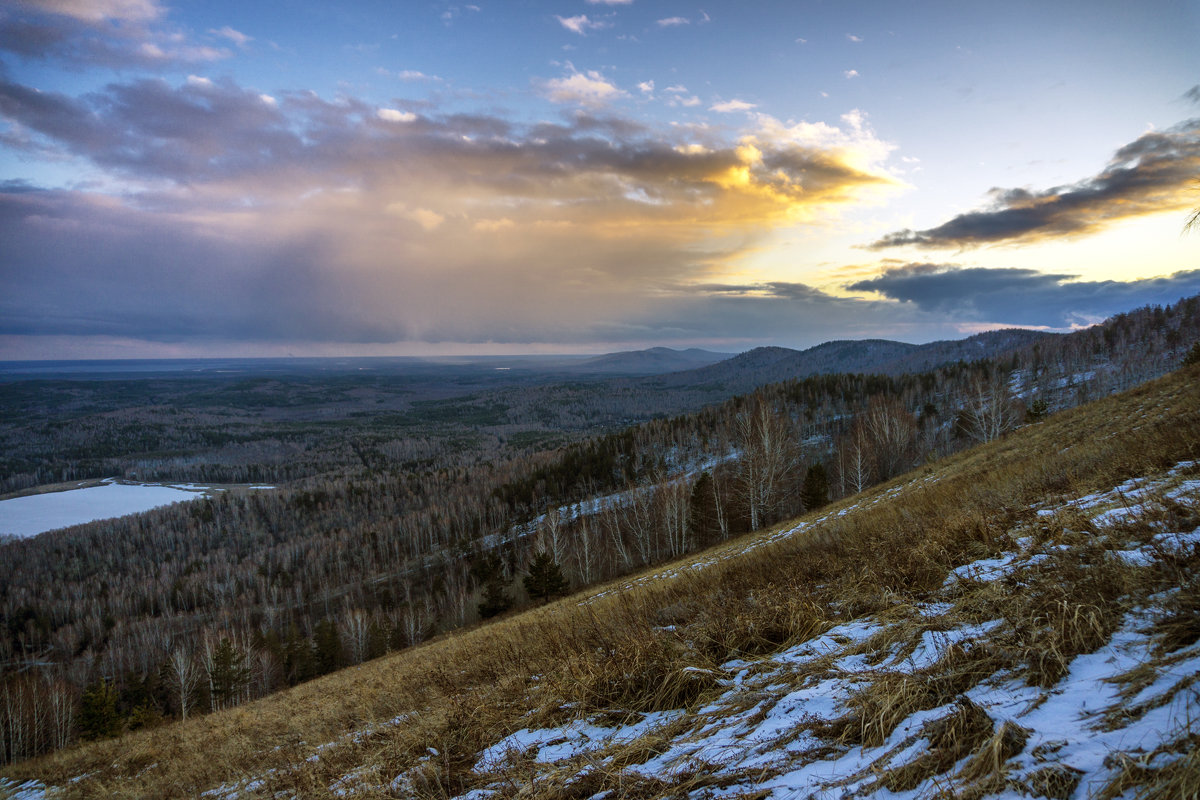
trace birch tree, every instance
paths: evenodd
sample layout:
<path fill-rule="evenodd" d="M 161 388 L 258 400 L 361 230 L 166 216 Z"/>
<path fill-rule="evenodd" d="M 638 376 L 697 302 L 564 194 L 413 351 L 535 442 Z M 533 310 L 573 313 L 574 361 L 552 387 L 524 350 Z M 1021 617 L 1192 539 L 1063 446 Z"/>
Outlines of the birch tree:
<path fill-rule="evenodd" d="M 751 529 L 756 530 L 769 523 L 779 507 L 785 485 L 791 477 L 796 465 L 795 446 L 788 420 L 781 414 L 775 411 L 761 398 L 755 397 L 748 408 L 744 409 L 735 416 L 734 425 L 741 453 L 738 463 L 737 475 L 742 499 L 748 510 Z"/>

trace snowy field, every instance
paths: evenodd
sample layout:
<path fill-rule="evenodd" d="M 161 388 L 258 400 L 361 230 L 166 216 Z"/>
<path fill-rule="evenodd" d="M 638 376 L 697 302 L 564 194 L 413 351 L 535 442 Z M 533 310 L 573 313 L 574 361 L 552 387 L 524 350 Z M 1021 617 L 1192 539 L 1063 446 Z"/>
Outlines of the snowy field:
<path fill-rule="evenodd" d="M 161 484 L 128 484 L 109 479 L 103 485 L 20 497 L 0 501 L 0 534 L 26 538 L 45 532 L 94 521 L 119 517 L 142 512 L 177 502 L 194 500 L 211 494 L 215 490 L 210 487 L 190 484 L 167 485 Z"/>

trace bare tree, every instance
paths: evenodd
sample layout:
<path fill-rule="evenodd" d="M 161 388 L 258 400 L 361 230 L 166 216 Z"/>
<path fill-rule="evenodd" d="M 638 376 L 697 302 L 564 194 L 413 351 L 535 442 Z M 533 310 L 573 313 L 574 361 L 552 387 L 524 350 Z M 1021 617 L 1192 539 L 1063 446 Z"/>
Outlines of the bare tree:
<path fill-rule="evenodd" d="M 973 383 L 970 393 L 966 399 L 960 419 L 967 435 L 978 442 L 983 443 L 994 440 L 1004 433 L 1016 427 L 1022 417 L 1022 411 L 1012 394 L 1004 374 L 1000 372 L 989 379 L 977 378 Z"/>
<path fill-rule="evenodd" d="M 367 616 L 361 609 L 355 608 L 346 612 L 343 617 L 342 624 L 342 630 L 346 633 L 347 641 L 347 648 L 350 664 L 355 665 L 362 663 L 366 658 L 368 644 L 369 620 Z"/>
<path fill-rule="evenodd" d="M 625 570 L 632 568 L 634 564 L 633 554 L 625 541 L 625 527 L 622 523 L 623 514 L 618 510 L 615 503 L 601 511 L 600 520 L 611 546 L 619 561 L 619 568 Z"/>
<path fill-rule="evenodd" d="M 796 448 L 788 420 L 757 395 L 748 407 L 735 416 L 734 424 L 741 452 L 738 462 L 738 483 L 749 514 L 751 529 L 756 530 L 769 523 L 780 506 L 784 487 L 796 466 Z"/>
<path fill-rule="evenodd" d="M 51 735 L 50 746 L 54 749 L 60 749 L 70 743 L 74 731 L 76 702 L 75 693 L 71 685 L 60 676 L 54 677 L 46 676 L 51 718 Z"/>
<path fill-rule="evenodd" d="M 585 514 L 580 519 L 580 524 L 574 527 L 573 546 L 573 551 L 577 577 L 579 583 L 585 585 L 589 584 L 598 577 L 599 536 L 597 531 L 589 522 Z"/>
<path fill-rule="evenodd" d="M 178 645 L 171 653 L 168 662 L 168 672 L 170 679 L 170 691 L 177 699 L 180 709 L 181 719 L 186 720 L 193 703 L 193 696 L 200 679 L 200 670 L 191 655 Z"/>
<path fill-rule="evenodd" d="M 555 562 L 560 564 L 565 562 L 566 555 L 565 551 L 567 543 L 564 528 L 558 506 L 551 505 L 543 517 L 539 525 L 534 550 L 541 550 L 549 553 Z"/>
<path fill-rule="evenodd" d="M 871 400 L 861 419 L 872 448 L 878 479 L 886 480 L 911 467 L 913 443 L 917 429 L 916 420 L 898 399 L 878 396 Z"/>
<path fill-rule="evenodd" d="M 684 480 L 674 480 L 661 483 L 655 493 L 657 514 L 665 543 L 666 556 L 672 559 L 690 551 L 690 487 Z"/>
<path fill-rule="evenodd" d="M 873 467 L 871 461 L 871 452 L 867 432 L 861 421 L 857 421 L 849 434 L 839 442 L 837 467 L 839 488 L 842 495 L 860 493 L 871 484 Z"/>

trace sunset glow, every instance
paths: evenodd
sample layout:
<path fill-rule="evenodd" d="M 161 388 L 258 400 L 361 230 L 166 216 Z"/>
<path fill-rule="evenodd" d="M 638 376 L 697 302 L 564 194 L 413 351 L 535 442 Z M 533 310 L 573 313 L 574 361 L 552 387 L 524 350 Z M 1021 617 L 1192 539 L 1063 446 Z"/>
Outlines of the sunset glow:
<path fill-rule="evenodd" d="M 0 14 L 0 359 L 141 356 L 595 351 L 659 345 L 738 350 L 762 344 L 806 346 L 833 339 L 882 336 L 916 342 L 958 336 L 992 325 L 1065 330 L 1125 309 L 1200 293 L 1200 237 L 1179 235 L 1188 211 L 1200 204 L 1200 11 L 1194 3 L 1009 4 L 1002 8 L 945 3 L 835 7 L 807 3 L 607 4 L 578 0 L 520 4 L 174 4 L 165 0 L 22 0 Z"/>

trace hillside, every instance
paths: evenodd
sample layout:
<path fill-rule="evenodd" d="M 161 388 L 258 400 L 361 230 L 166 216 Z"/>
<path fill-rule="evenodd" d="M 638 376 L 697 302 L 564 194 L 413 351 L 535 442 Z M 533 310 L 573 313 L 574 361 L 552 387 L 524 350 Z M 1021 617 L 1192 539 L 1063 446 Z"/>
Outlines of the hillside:
<path fill-rule="evenodd" d="M 1010 352 L 1027 348 L 1040 341 L 1059 337 L 1041 332 L 1013 329 L 988 332 L 953 341 L 940 341 L 919 345 L 880 339 L 830 341 L 801 351 L 778 347 L 760 347 L 711 365 L 646 379 L 646 383 L 663 386 L 718 385 L 732 391 L 745 392 L 765 384 L 811 376 L 844 373 L 895 375 L 929 371 L 948 364 L 994 358 Z"/>
<path fill-rule="evenodd" d="M 5 544 L 0 564 L 0 695 L 14 700 L 0 704 L 0 763 L 26 759 L 85 739 L 227 708 L 411 646 L 533 600 L 522 583 L 538 553 L 548 551 L 573 587 L 598 585 L 794 516 L 830 499 L 838 500 L 1046 415 L 1138 384 L 1178 366 L 1200 330 L 1200 297 L 1170 307 L 1142 309 L 1068 336 L 1044 338 L 999 360 L 980 360 L 910 375 L 824 375 L 769 385 L 690 415 L 662 418 L 550 450 L 502 419 L 520 416 L 556 436 L 565 420 L 596 433 L 597 408 L 616 413 L 652 393 L 612 399 L 606 388 L 631 381 L 521 388 L 508 401 L 496 392 L 418 404 L 414 416 L 383 411 L 337 415 L 380 399 L 385 384 L 330 381 L 239 380 L 226 386 L 199 382 L 193 429 L 172 402 L 154 406 L 154 427 L 139 412 L 92 415 L 100 447 L 143 447 L 161 432 L 195 442 L 211 434 L 247 436 L 230 455 L 272 454 L 299 470 L 343 460 L 343 468 L 260 492 L 223 491 L 206 500 L 88 524 Z M 87 429 L 77 418 L 49 418 L 25 428 L 60 444 Z M 162 470 L 204 468 L 204 456 L 169 459 L 133 457 L 140 478 L 156 462 Z M 83 711 L 112 693 L 115 707 L 99 725 Z M 489 455 L 502 439 L 525 442 L 515 456 Z M 148 388 L 114 383 L 140 400 L 163 385 L 153 380 Z M 250 444 L 264 433 L 277 438 L 275 451 Z M 218 647 L 239 669 L 216 663 Z"/>
<path fill-rule="evenodd" d="M 1196 792 L 1200 657 L 1200 367 L 1191 366 L 1133 390 L 1067 411 L 802 517 L 637 576 L 316 680 L 239 708 L 73 749 L 4 768 L 22 798 L 53 796 L 208 797 L 627 798 L 802 798 L 890 793 L 898 797 L 1188 797 Z"/>
<path fill-rule="evenodd" d="M 569 372 L 622 375 L 653 375 L 694 369 L 731 358 L 730 353 L 718 353 L 695 348 L 679 350 L 663 347 L 655 347 L 643 350 L 612 353 L 580 360 L 566 368 Z"/>

